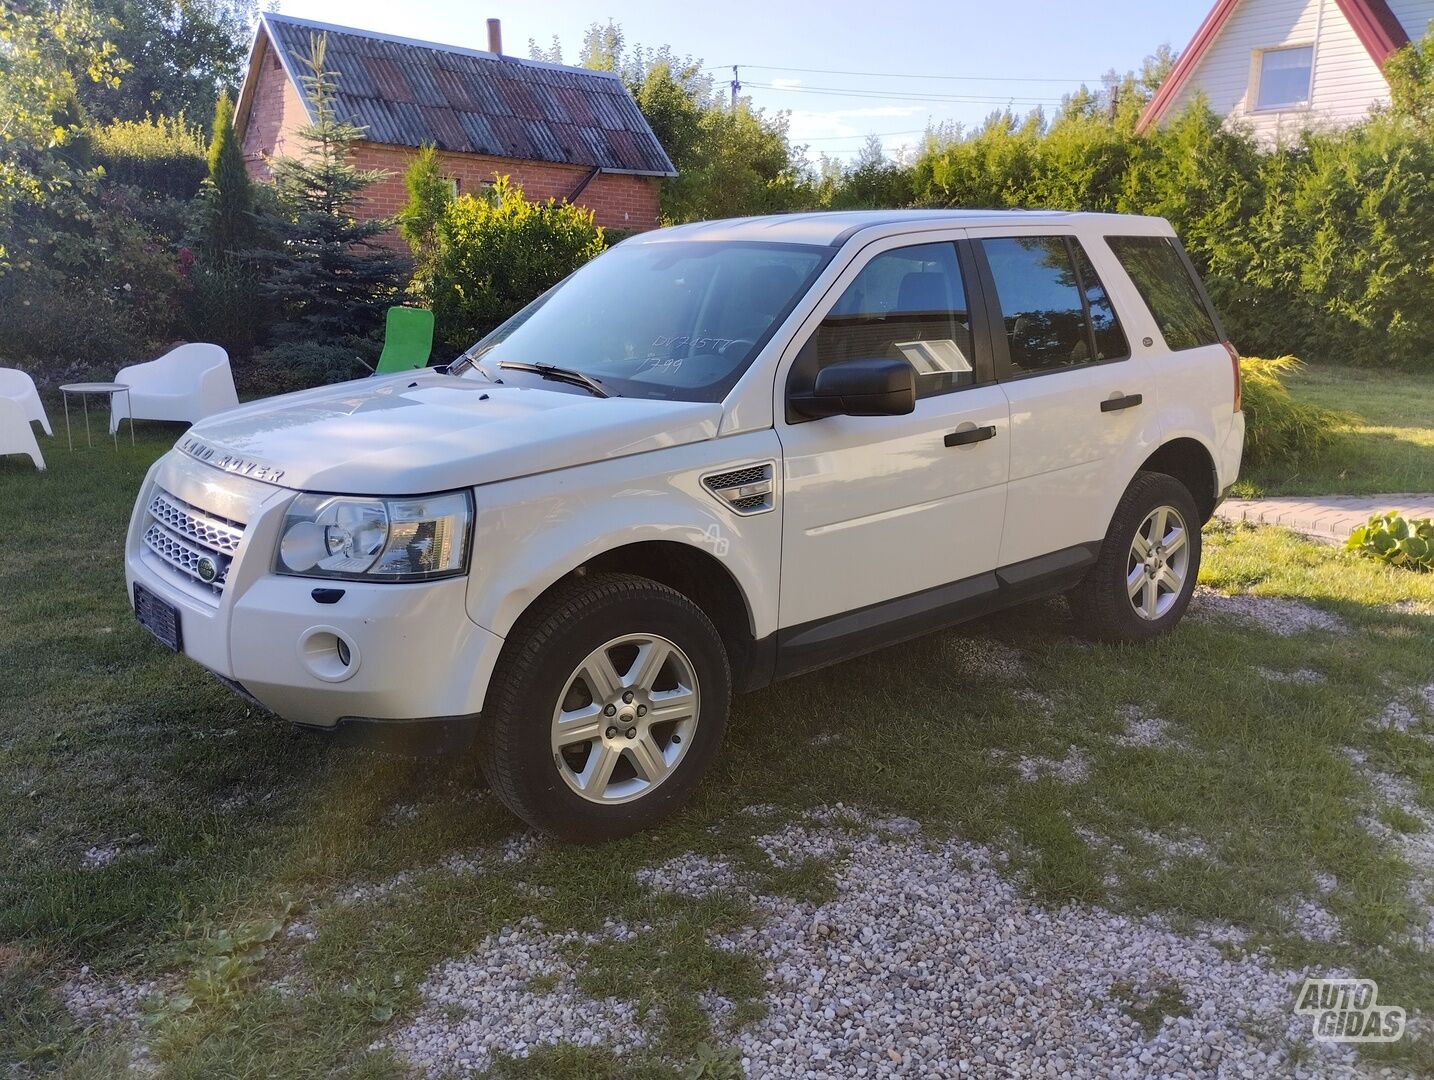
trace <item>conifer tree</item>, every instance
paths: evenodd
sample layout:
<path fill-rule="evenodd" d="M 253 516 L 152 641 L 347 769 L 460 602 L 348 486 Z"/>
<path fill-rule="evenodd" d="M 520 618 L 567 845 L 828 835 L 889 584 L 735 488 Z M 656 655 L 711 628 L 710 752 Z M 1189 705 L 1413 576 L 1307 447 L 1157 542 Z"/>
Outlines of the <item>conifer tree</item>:
<path fill-rule="evenodd" d="M 390 219 L 367 219 L 359 215 L 362 192 L 387 174 L 380 170 L 360 170 L 350 161 L 352 148 L 365 129 L 337 115 L 337 74 L 325 68 L 326 35 L 312 35 L 309 57 L 300 57 L 306 72 L 299 77 L 315 118 L 296 133 L 305 146 L 299 156 L 276 159 L 271 166 L 281 215 L 278 224 L 279 250 L 267 256 L 266 290 L 285 316 L 273 335 L 280 340 L 321 342 L 349 335 L 364 336 L 379 326 L 395 296 L 404 261 L 374 239 L 394 226 Z"/>
<path fill-rule="evenodd" d="M 251 246 L 254 234 L 253 189 L 233 125 L 233 105 L 228 90 L 223 90 L 216 104 L 212 137 L 208 154 L 208 177 L 205 185 L 204 250 L 211 259 L 227 261 Z"/>

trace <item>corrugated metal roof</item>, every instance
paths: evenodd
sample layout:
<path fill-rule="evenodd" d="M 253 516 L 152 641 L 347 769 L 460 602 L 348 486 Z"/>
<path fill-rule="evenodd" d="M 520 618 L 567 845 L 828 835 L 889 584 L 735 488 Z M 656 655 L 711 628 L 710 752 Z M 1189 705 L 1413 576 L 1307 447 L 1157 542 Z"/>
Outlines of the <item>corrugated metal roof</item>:
<path fill-rule="evenodd" d="M 301 58 L 310 55 L 313 35 L 326 34 L 326 67 L 337 74 L 338 114 L 363 126 L 369 141 L 416 147 L 430 144 L 444 150 L 562 163 L 652 175 L 676 175 L 671 162 L 620 79 L 609 73 L 537 62 L 456 47 L 403 39 L 266 12 L 261 17 L 260 33 L 267 33 L 291 79 L 308 71 Z"/>

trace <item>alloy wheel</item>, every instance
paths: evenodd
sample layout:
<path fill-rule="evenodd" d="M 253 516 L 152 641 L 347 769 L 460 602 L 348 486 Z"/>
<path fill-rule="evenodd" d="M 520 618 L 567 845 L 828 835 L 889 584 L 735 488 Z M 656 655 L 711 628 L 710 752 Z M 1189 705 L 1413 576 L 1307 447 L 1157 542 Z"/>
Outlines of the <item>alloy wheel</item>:
<path fill-rule="evenodd" d="M 1180 597 L 1185 587 L 1190 566 L 1190 546 L 1185 519 L 1177 509 L 1168 505 L 1161 505 L 1151 511 L 1137 530 L 1131 545 L 1127 567 L 1127 589 L 1131 604 L 1138 615 L 1147 621 L 1155 621 L 1167 614 Z"/>
<path fill-rule="evenodd" d="M 675 771 L 693 741 L 699 715 L 699 689 L 694 667 L 684 652 L 671 641 L 655 635 L 631 634 L 612 639 L 589 654 L 569 677 L 553 713 L 551 735 L 553 759 L 566 784 L 580 797 L 602 805 L 629 802 L 647 795 Z"/>

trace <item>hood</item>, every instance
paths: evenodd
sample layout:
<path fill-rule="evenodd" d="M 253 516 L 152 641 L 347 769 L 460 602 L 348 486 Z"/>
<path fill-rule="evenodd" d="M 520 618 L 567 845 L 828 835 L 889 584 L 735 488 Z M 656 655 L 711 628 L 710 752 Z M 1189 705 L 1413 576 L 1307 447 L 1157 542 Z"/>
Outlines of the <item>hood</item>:
<path fill-rule="evenodd" d="M 426 371 L 366 379 L 255 402 L 195 424 L 177 445 L 180 450 L 215 467 L 288 488 L 347 494 L 406 495 L 472 486 L 714 438 L 723 413 L 721 404 L 595 396 L 540 387 L 498 384 Z"/>

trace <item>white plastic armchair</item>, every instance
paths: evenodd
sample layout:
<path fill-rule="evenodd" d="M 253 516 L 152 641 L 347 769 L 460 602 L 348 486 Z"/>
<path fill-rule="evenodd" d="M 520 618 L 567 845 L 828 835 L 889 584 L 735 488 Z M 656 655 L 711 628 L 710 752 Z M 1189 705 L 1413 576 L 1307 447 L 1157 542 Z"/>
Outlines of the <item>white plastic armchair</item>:
<path fill-rule="evenodd" d="M 53 434 L 47 415 L 32 378 L 26 373 L 16 369 L 0 368 L 0 398 L 7 398 L 17 403 L 25 414 L 27 421 L 39 422 L 47 436 Z"/>
<path fill-rule="evenodd" d="M 45 464 L 27 414 L 19 403 L 7 397 L 0 397 L 0 456 L 12 454 L 27 454 L 39 470 L 45 470 Z"/>
<path fill-rule="evenodd" d="M 129 394 L 114 394 L 110 428 L 114 432 L 122 418 L 194 422 L 239 405 L 227 353 L 220 346 L 207 343 L 191 343 L 177 347 L 156 360 L 122 368 L 113 381 L 130 386 Z"/>

